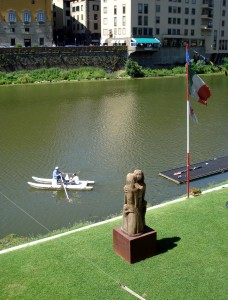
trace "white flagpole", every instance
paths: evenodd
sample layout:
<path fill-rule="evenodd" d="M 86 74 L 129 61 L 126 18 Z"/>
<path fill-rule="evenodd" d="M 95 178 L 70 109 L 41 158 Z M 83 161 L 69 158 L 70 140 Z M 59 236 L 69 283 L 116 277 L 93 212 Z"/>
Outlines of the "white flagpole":
<path fill-rule="evenodd" d="M 186 58 L 186 90 L 187 108 L 187 198 L 189 198 L 190 192 L 190 142 L 189 131 L 190 133 L 189 126 L 190 106 L 189 97 L 189 63 Z M 187 59 L 188 51 L 188 43 L 186 43 L 186 57 Z"/>

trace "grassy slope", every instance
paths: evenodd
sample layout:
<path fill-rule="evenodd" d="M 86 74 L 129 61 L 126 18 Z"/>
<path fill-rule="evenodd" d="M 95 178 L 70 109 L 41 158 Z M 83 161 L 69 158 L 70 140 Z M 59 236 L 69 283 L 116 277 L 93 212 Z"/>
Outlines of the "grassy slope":
<path fill-rule="evenodd" d="M 225 205 L 227 200 L 227 189 L 207 194 L 188 200 L 150 211 L 146 215 L 147 225 L 158 231 L 158 237 L 159 255 L 138 263 L 130 265 L 120 258 L 113 252 L 112 233 L 113 228 L 120 225 L 120 221 L 110 223 L 42 244 L 6 254 L 0 255 L 0 299 L 89 299 L 136 299 L 120 288 L 117 283 L 122 282 L 130 288 L 147 299 L 163 300 L 168 299 L 225 299 L 228 293 L 227 284 L 228 267 L 227 260 L 227 216 L 228 210 Z"/>

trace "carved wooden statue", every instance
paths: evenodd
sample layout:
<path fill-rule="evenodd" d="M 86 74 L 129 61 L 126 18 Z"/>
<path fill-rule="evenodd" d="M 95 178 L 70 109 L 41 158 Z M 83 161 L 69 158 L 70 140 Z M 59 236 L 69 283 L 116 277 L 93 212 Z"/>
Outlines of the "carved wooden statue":
<path fill-rule="evenodd" d="M 123 219 L 123 224 L 121 229 L 130 236 L 136 236 L 141 234 L 144 232 L 145 224 L 146 202 L 144 199 L 145 196 L 146 186 L 144 182 L 144 173 L 140 170 L 135 170 L 134 173 L 127 174 L 126 180 L 126 184 L 124 187 L 124 196 Z"/>

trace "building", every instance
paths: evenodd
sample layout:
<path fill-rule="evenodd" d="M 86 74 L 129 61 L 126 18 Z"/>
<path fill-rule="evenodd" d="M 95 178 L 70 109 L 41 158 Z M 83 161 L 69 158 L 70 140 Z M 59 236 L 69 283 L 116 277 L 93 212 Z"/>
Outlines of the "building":
<path fill-rule="evenodd" d="M 101 22 L 100 15 L 100 8 L 101 0 L 72 0 L 71 3 L 72 28 L 72 31 L 75 38 L 75 44 L 84 45 L 100 45 L 101 28 L 100 27 Z"/>
<path fill-rule="evenodd" d="M 162 47 L 181 47 L 185 45 L 187 40 L 191 46 L 202 47 L 207 55 L 228 54 L 228 0 L 146 0 L 101 0 L 101 40 L 102 44 L 115 45 L 127 44 L 130 51 L 158 51 L 160 45 L 158 41 L 160 41 Z"/>
<path fill-rule="evenodd" d="M 70 11 L 70 0 L 52 0 L 53 8 L 53 33 L 54 41 L 56 45 L 61 46 L 68 44 L 72 42 L 72 19 Z"/>
<path fill-rule="evenodd" d="M 52 0 L 25 0 L 21 1 L 13 0 L 0 0 L 0 47 L 12 47 L 18 45 L 29 47 L 37 45 L 38 46 L 52 46 L 53 39 L 52 34 Z"/>

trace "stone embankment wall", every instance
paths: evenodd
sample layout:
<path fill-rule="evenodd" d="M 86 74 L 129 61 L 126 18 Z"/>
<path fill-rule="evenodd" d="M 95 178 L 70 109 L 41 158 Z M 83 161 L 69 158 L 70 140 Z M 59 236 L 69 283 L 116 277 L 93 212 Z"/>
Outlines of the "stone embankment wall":
<path fill-rule="evenodd" d="M 175 48 L 177 47 L 163 47 L 165 48 L 161 48 L 157 51 L 155 51 L 133 52 L 130 56 L 130 58 L 138 62 L 142 67 L 147 68 L 159 68 L 168 66 L 183 65 L 185 64 L 186 55 L 186 51 L 185 47 Z M 205 53 L 205 48 L 201 47 L 194 47 L 194 51 L 196 51 L 201 54 L 199 55 L 206 56 L 206 58 L 208 58 L 206 54 Z M 195 52 L 191 51 L 190 52 L 190 57 L 193 58 Z"/>
<path fill-rule="evenodd" d="M 27 48 L 0 48 L 0 71 L 30 70 L 41 68 L 60 67 L 64 68 L 85 67 L 98 67 L 103 68 L 108 71 L 115 71 L 124 69 L 125 64 L 128 57 L 127 46 L 103 47 L 97 47 L 93 46 L 91 47 L 59 47 Z"/>

